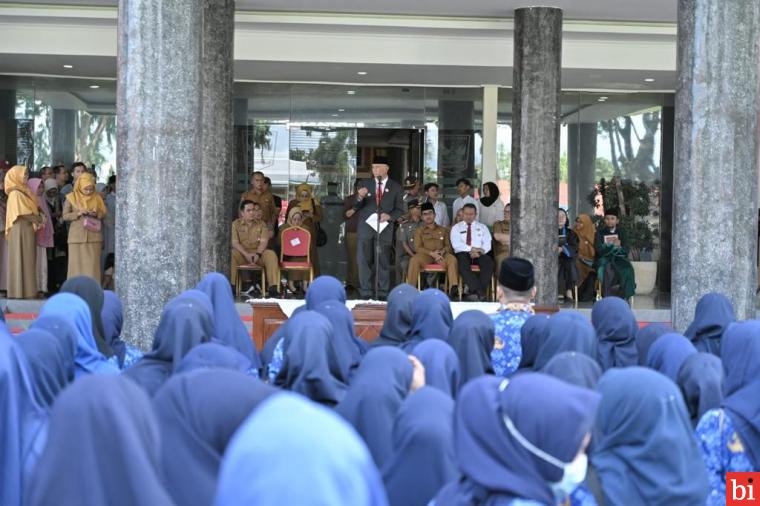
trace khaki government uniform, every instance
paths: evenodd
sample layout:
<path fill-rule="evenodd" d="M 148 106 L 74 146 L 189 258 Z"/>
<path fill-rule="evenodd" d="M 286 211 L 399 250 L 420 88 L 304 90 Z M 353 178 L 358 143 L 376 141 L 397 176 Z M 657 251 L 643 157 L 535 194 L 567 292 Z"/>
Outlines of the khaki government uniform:
<path fill-rule="evenodd" d="M 262 218 L 270 230 L 273 228 L 276 218 L 279 216 L 280 210 L 276 207 L 273 195 L 270 191 L 265 191 L 259 194 L 252 190 L 249 190 L 241 195 L 241 201 L 246 200 L 252 201 L 260 206 L 262 213 Z"/>
<path fill-rule="evenodd" d="M 252 254 L 258 252 L 262 244 L 268 244 L 270 233 L 265 221 L 255 221 L 248 225 L 242 218 L 234 221 L 232 225 L 232 240 L 238 242 L 247 253 Z M 279 263 L 276 255 L 273 250 L 265 249 L 260 255 L 257 265 L 264 268 L 267 285 L 279 287 Z M 230 278 L 233 285 L 237 286 L 238 272 L 238 266 L 249 264 L 244 256 L 232 247 L 231 252 L 231 274 Z"/>
<path fill-rule="evenodd" d="M 63 220 L 70 222 L 68 236 L 68 268 L 67 275 L 68 279 L 78 276 L 89 276 L 101 284 L 101 254 L 103 245 L 102 224 L 105 214 L 96 216 L 101 222 L 101 231 L 95 232 L 85 229 L 83 225 L 84 217 L 77 217 L 79 210 L 67 199 L 63 208 Z"/>
<path fill-rule="evenodd" d="M 498 278 L 502 261 L 509 257 L 509 245 L 504 245 L 494 238 L 493 237 L 492 245 L 495 262 L 495 269 L 497 277 Z M 493 235 L 500 233 L 510 234 L 510 223 L 506 221 L 496 221 L 493 226 Z"/>
<path fill-rule="evenodd" d="M 444 262 L 447 274 L 448 282 L 447 290 L 453 286 L 457 286 L 458 275 L 457 264 L 457 260 L 453 253 L 449 237 L 450 233 L 449 228 L 436 225 L 430 226 L 424 225 L 415 230 L 414 245 L 417 253 L 410 259 L 407 279 L 407 283 L 417 287 L 418 276 L 425 265 L 434 263 L 434 259 L 430 253 L 435 250 L 444 250 Z"/>

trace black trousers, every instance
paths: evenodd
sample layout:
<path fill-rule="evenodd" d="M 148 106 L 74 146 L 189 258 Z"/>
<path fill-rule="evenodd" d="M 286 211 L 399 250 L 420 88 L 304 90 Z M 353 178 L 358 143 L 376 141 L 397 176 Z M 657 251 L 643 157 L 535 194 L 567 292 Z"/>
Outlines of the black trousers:
<path fill-rule="evenodd" d="M 359 235 L 357 243 L 357 260 L 360 289 L 360 295 L 363 297 L 369 297 L 374 295 L 375 291 L 375 269 L 379 269 L 379 280 L 378 295 L 381 297 L 386 297 L 390 289 L 390 262 L 392 255 L 392 242 L 386 238 L 387 230 L 380 237 L 380 254 L 377 262 L 375 262 L 377 240 L 375 235 Z M 388 234 L 388 238 L 392 237 Z"/>
<path fill-rule="evenodd" d="M 456 254 L 460 276 L 465 284 L 469 287 L 470 292 L 474 292 L 481 297 L 484 296 L 490 284 L 494 269 L 494 260 L 488 255 L 482 255 L 473 260 L 467 252 L 461 252 Z M 476 263 L 480 268 L 480 273 L 472 273 L 471 266 Z"/>

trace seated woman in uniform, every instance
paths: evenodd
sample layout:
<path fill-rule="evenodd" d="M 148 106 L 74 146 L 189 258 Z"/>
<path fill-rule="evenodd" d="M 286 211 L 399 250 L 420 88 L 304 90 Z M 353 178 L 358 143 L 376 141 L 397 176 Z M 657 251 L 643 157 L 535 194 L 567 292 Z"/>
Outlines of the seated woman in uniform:
<path fill-rule="evenodd" d="M 576 217 L 575 224 L 573 230 L 579 239 L 578 254 L 576 258 L 576 267 L 578 274 L 579 299 L 582 301 L 590 301 L 594 300 L 594 286 L 596 279 L 596 274 L 594 273 L 595 251 L 595 227 L 591 217 L 587 214 L 581 214 Z"/>
<path fill-rule="evenodd" d="M 497 221 L 493 224 L 493 250 L 495 262 L 496 274 L 498 278 L 502 261 L 509 257 L 510 245 L 510 205 L 508 202 L 504 207 L 503 216 L 503 220 Z"/>
<path fill-rule="evenodd" d="M 304 226 L 304 216 L 301 207 L 294 205 L 290 205 L 288 211 L 286 223 L 283 227 L 279 229 L 279 244 L 282 244 L 282 236 L 285 231 L 294 227 L 299 227 L 304 228 L 311 234 L 312 248 L 314 243 L 314 235 L 308 228 Z M 303 297 L 308 286 L 308 275 L 306 271 L 287 271 L 288 289 L 290 293 Z M 292 262 L 306 261 L 306 257 L 295 257 L 283 256 L 283 261 L 294 261 Z M 312 257 L 310 262 L 315 263 L 314 257 Z M 295 284 L 299 282 L 299 287 Z"/>
<path fill-rule="evenodd" d="M 314 277 L 319 277 L 319 262 L 317 246 L 317 228 L 322 218 L 322 208 L 319 200 L 314 197 L 313 193 L 312 186 L 306 183 L 303 183 L 296 186 L 296 199 L 289 201 L 287 214 L 289 214 L 291 208 L 299 206 L 302 218 L 302 222 L 300 226 L 308 230 L 312 239 L 310 247 L 310 253 L 311 261 L 314 267 Z"/>
<path fill-rule="evenodd" d="M 605 210 L 604 225 L 597 230 L 595 238 L 596 262 L 597 276 L 602 286 L 602 297 L 617 296 L 627 300 L 634 295 L 636 286 L 633 268 L 627 258 L 628 254 L 627 237 L 625 231 L 619 224 L 619 209 L 614 208 Z"/>

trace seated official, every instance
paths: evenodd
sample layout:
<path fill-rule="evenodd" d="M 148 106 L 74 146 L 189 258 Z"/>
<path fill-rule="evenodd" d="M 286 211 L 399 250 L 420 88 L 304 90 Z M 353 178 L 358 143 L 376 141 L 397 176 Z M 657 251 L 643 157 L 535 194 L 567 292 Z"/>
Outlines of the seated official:
<path fill-rule="evenodd" d="M 604 226 L 597 230 L 595 238 L 596 264 L 597 276 L 602 286 L 602 297 L 617 296 L 627 299 L 635 294 L 635 277 L 632 265 L 627 259 L 628 253 L 627 237 L 624 230 L 619 224 L 619 212 L 617 208 L 605 210 Z"/>
<path fill-rule="evenodd" d="M 314 241 L 314 237 L 309 229 L 304 226 L 304 216 L 302 207 L 295 205 L 288 208 L 286 223 L 279 231 L 279 243 L 282 247 L 283 239 L 282 241 L 283 234 L 288 230 L 295 227 L 303 228 L 309 232 L 312 242 Z M 303 297 L 308 286 L 309 272 L 302 270 L 295 270 L 293 271 L 287 271 L 287 282 L 290 293 L 298 297 Z M 290 262 L 306 262 L 308 257 L 298 257 L 283 255 L 283 260 Z M 314 264 L 314 258 L 309 259 Z"/>
<path fill-rule="evenodd" d="M 403 222 L 398 227 L 396 233 L 396 262 L 397 276 L 396 278 L 399 283 L 406 278 L 411 257 L 415 255 L 416 250 L 415 245 L 416 230 L 422 226 L 419 201 L 416 199 L 412 199 L 407 202 L 407 214 L 402 218 Z"/>
<path fill-rule="evenodd" d="M 459 269 L 459 274 L 469 289 L 470 293 L 468 297 L 470 301 L 485 300 L 486 291 L 490 284 L 494 268 L 494 260 L 486 254 L 491 250 L 491 234 L 485 225 L 476 221 L 477 215 L 477 209 L 474 204 L 468 203 L 463 206 L 462 211 L 463 220 L 452 227 L 450 234 L 451 244 L 457 258 Z M 479 274 L 471 271 L 471 265 L 477 265 L 481 268 Z"/>
<path fill-rule="evenodd" d="M 241 217 L 233 222 L 232 229 L 231 281 L 236 287 L 239 274 L 238 267 L 242 265 L 253 264 L 264 268 L 266 280 L 269 287 L 269 296 L 276 297 L 278 293 L 279 277 L 279 267 L 276 254 L 272 250 L 266 249 L 270 238 L 270 232 L 266 222 L 262 218 L 262 209 L 260 205 L 248 200 L 243 200 L 240 205 Z"/>
<path fill-rule="evenodd" d="M 564 286 L 565 292 L 565 301 L 573 301 L 574 289 L 577 285 L 578 279 L 578 273 L 576 265 L 576 258 L 578 254 L 579 244 L 579 238 L 569 226 L 569 219 L 567 213 L 564 209 L 559 208 L 558 213 L 558 245 L 557 249 L 558 255 L 558 283 L 560 287 Z"/>
<path fill-rule="evenodd" d="M 508 203 L 504 206 L 503 216 L 503 220 L 497 221 L 493 224 L 493 247 L 495 263 L 498 278 L 503 260 L 510 256 L 510 227 L 511 217 L 510 204 Z"/>
<path fill-rule="evenodd" d="M 407 281 L 410 285 L 416 286 L 419 274 L 425 265 L 435 263 L 445 266 L 447 272 L 449 293 L 453 295 L 457 282 L 457 262 L 452 249 L 450 240 L 449 229 L 436 224 L 436 212 L 433 204 L 428 202 L 422 205 L 422 217 L 423 225 L 416 230 L 414 243 L 416 251 L 409 262 Z"/>

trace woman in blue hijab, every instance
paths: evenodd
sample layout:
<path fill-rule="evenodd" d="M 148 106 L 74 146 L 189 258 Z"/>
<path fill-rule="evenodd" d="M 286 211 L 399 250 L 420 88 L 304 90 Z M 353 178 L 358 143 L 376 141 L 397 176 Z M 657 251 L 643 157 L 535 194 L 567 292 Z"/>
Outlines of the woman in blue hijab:
<path fill-rule="evenodd" d="M 725 504 L 726 490 L 726 472 L 760 472 L 760 387 L 760 321 L 745 321 L 731 324 L 724 333 L 721 344 L 721 357 L 726 374 L 724 385 L 724 398 L 719 409 L 713 409 L 706 412 L 698 423 L 696 434 L 709 477 L 710 491 L 708 505 Z"/>
<path fill-rule="evenodd" d="M 392 451 L 392 425 L 398 410 L 412 388 L 414 368 L 407 354 L 395 347 L 380 347 L 371 349 L 363 360 L 345 397 L 335 410 L 352 425 L 367 444 L 375 462 L 380 469 L 390 459 Z"/>
<path fill-rule="evenodd" d="M 258 506 L 300 505 L 304 506 L 340 505 L 363 506 L 384 506 L 388 504 L 381 478 L 366 448 L 349 425 L 329 410 L 309 402 L 299 396 L 283 392 L 268 398 L 251 414 L 234 436 L 224 456 L 219 476 L 215 506 L 234 506 L 242 504 L 254 504 Z"/>
<path fill-rule="evenodd" d="M 282 366 L 274 381 L 275 385 L 300 394 L 315 402 L 331 407 L 335 406 L 344 398 L 346 391 L 346 384 L 335 376 L 336 372 L 331 368 L 330 364 L 336 364 L 335 351 L 330 341 L 330 337 L 333 333 L 333 328 L 329 320 L 315 311 L 302 311 L 289 322 L 284 343 L 284 358 Z"/>
<path fill-rule="evenodd" d="M 40 311 L 40 318 L 47 317 L 58 317 L 70 325 L 76 333 L 77 341 L 76 361 L 77 367 L 75 374 L 77 378 L 90 374 L 118 374 L 119 370 L 117 366 L 108 361 L 104 355 L 99 352 L 92 331 L 92 319 L 88 305 L 82 298 L 71 293 L 59 293 L 50 298 L 42 307 Z"/>
<path fill-rule="evenodd" d="M 175 373 L 180 373 L 192 371 L 198 369 L 227 369 L 239 371 L 258 378 L 258 373 L 251 372 L 252 365 L 249 359 L 230 346 L 215 342 L 207 342 L 194 347 L 189 351 L 181 361 Z"/>
<path fill-rule="evenodd" d="M 448 396 L 436 389 L 425 386 L 411 395 L 402 403 L 394 423 L 392 437 L 394 453 L 382 470 L 383 477 L 390 504 L 394 506 L 426 506 L 439 490 L 447 483 L 458 477 L 453 445 L 453 425 L 454 401 Z"/>
<path fill-rule="evenodd" d="M 335 352 L 335 356 L 338 360 L 338 367 L 341 374 L 337 377 L 347 385 L 360 363 L 364 352 L 367 348 L 366 344 L 355 336 L 355 325 L 352 313 L 344 304 L 337 301 L 326 301 L 319 304 L 314 310 L 323 316 L 331 323 L 333 330 L 329 341 Z"/>
<path fill-rule="evenodd" d="M 309 286 L 305 298 L 306 309 L 311 310 L 315 310 L 320 303 L 327 301 L 336 301 L 343 304 L 346 304 L 346 293 L 343 285 L 336 277 L 325 275 L 317 277 Z"/>
<path fill-rule="evenodd" d="M 45 409 L 49 410 L 59 393 L 70 383 L 74 381 L 75 375 L 75 364 L 76 342 L 71 334 L 65 334 L 60 337 L 55 336 L 48 331 L 38 328 L 33 328 L 13 337 L 14 340 L 25 356 L 37 404 Z"/>
<path fill-rule="evenodd" d="M 720 359 L 711 353 L 696 353 L 687 357 L 680 369 L 677 376 L 677 383 L 683 395 L 690 417 L 693 426 L 695 427 L 706 412 L 720 407 L 723 397 L 723 386 L 724 376 L 723 365 Z"/>
<path fill-rule="evenodd" d="M 4 506 L 20 506 L 28 501 L 24 493 L 25 483 L 30 482 L 30 474 L 40 457 L 41 447 L 45 439 L 46 410 L 37 402 L 26 359 L 22 352 L 12 339 L 0 336 L 0 400 L 2 404 L 0 411 L 0 474 L 0 503 Z"/>
<path fill-rule="evenodd" d="M 414 287 L 405 283 L 399 285 L 392 289 L 389 295 L 386 310 L 386 317 L 382 328 L 378 338 L 370 343 L 371 347 L 384 346 L 401 346 L 408 340 L 412 324 L 412 309 L 414 301 L 419 295 L 419 291 Z"/>
<path fill-rule="evenodd" d="M 201 369 L 184 374 L 178 374 L 169 379 L 154 396 L 153 403 L 161 433 L 161 461 L 166 489 L 176 504 L 186 506 L 206 506 L 213 503 L 221 461 L 227 447 L 235 432 L 257 406 L 277 390 L 237 371 L 225 370 Z"/>
<path fill-rule="evenodd" d="M 213 317 L 206 304 L 199 301 L 194 294 L 184 293 L 169 302 L 164 308 L 159 324 L 154 336 L 152 350 L 141 359 L 123 374 L 141 385 L 151 397 L 160 387 L 178 368 L 181 361 L 193 347 L 211 340 L 214 332 Z"/>
<path fill-rule="evenodd" d="M 604 371 L 613 367 L 626 367 L 638 364 L 638 354 L 635 340 L 638 329 L 638 324 L 630 307 L 624 300 L 617 297 L 606 297 L 595 303 L 592 309 L 592 322 L 598 338 L 598 359 Z"/>
<path fill-rule="evenodd" d="M 454 447 L 461 476 L 444 487 L 435 498 L 434 506 L 467 505 L 494 505 L 515 506 L 528 503 L 552 506 L 565 500 L 585 479 L 587 458 L 585 453 L 600 396 L 592 391 L 574 386 L 540 373 L 525 372 L 508 379 L 486 376 L 475 379 L 464 386 L 457 401 L 454 424 Z"/>
<path fill-rule="evenodd" d="M 535 314 L 526 320 L 525 324 L 520 329 L 521 358 L 518 369 L 533 369 L 539 351 L 548 337 L 549 333 L 549 322 L 550 318 L 544 314 Z"/>
<path fill-rule="evenodd" d="M 602 371 L 598 363 L 593 359 L 585 354 L 572 351 L 558 353 L 542 368 L 541 372 L 555 377 L 568 383 L 588 389 L 595 390 L 599 380 L 602 375 Z"/>
<path fill-rule="evenodd" d="M 425 384 L 439 390 L 454 399 L 456 398 L 460 384 L 460 365 L 456 353 L 447 342 L 436 339 L 431 339 L 420 342 L 411 353 L 420 360 L 425 370 Z"/>
<path fill-rule="evenodd" d="M 720 357 L 721 339 L 727 327 L 735 320 L 734 309 L 732 303 L 725 295 L 717 293 L 708 293 L 699 300 L 695 309 L 695 318 L 686 331 L 684 335 L 691 340 L 698 351 L 710 353 Z"/>
<path fill-rule="evenodd" d="M 554 314 L 549 320 L 548 335 L 539 351 L 532 369 L 539 371 L 557 354 L 568 351 L 573 351 L 581 353 L 595 359 L 597 355 L 597 342 L 594 328 L 586 317 L 576 311 L 565 311 Z"/>
<path fill-rule="evenodd" d="M 635 339 L 638 356 L 638 365 L 645 367 L 649 350 L 654 342 L 662 336 L 666 334 L 676 332 L 669 325 L 658 323 L 650 324 L 638 330 Z"/>
<path fill-rule="evenodd" d="M 646 366 L 663 374 L 676 384 L 679 371 L 684 362 L 689 356 L 697 353 L 697 351 L 689 340 L 677 333 L 669 333 L 662 336 L 656 341 L 652 345 L 648 353 Z"/>
<path fill-rule="evenodd" d="M 104 331 L 104 338 L 114 352 L 114 357 L 120 369 L 124 369 L 128 368 L 139 360 L 142 356 L 140 350 L 128 344 L 121 339 L 121 333 L 123 321 L 123 306 L 117 294 L 109 290 L 103 291 L 104 299 L 101 315 Z"/>
<path fill-rule="evenodd" d="M 228 279 L 221 274 L 214 272 L 206 275 L 195 288 L 206 294 L 212 303 L 215 329 L 215 338 L 234 348 L 250 360 L 256 369 L 261 369 L 261 363 L 250 336 L 237 311 Z"/>
<path fill-rule="evenodd" d="M 27 506 L 64 505 L 91 506 L 111 505 L 116 506 L 138 505 L 167 506 L 174 505 L 161 480 L 160 453 L 161 444 L 159 429 L 149 398 L 137 385 L 120 376 L 92 376 L 76 381 L 61 394 L 52 411 L 47 442 L 39 464 L 34 472 Z"/>
<path fill-rule="evenodd" d="M 495 341 L 495 330 L 492 318 L 481 311 L 475 310 L 469 310 L 460 314 L 454 322 L 448 337 L 448 341 L 458 356 L 460 368 L 460 387 L 472 379 L 481 375 L 494 373 L 491 356 Z"/>
<path fill-rule="evenodd" d="M 101 318 L 101 313 L 104 301 L 103 291 L 99 283 L 92 278 L 85 276 L 77 276 L 69 279 L 61 286 L 60 293 L 71 293 L 80 297 L 85 301 L 89 308 L 91 319 L 91 332 L 96 343 L 98 351 L 107 358 L 113 356 L 113 351 L 108 343 L 105 341 L 103 324 Z"/>
<path fill-rule="evenodd" d="M 449 297 L 439 289 L 426 289 L 414 300 L 412 311 L 412 325 L 409 335 L 409 341 L 402 346 L 409 353 L 423 340 L 433 338 L 447 340 L 453 321 Z"/>

